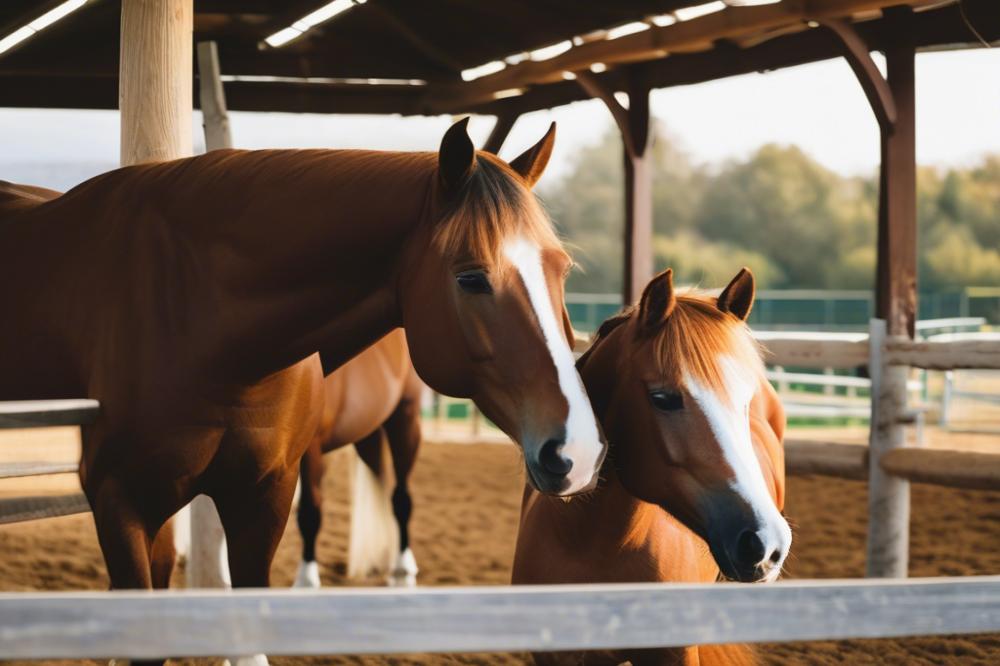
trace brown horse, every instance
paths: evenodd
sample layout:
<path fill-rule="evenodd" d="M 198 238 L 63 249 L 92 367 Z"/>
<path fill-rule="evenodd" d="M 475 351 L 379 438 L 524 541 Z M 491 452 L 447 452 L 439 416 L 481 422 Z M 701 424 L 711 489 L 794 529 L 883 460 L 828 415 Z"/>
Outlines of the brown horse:
<path fill-rule="evenodd" d="M 409 544 L 408 526 L 412 508 L 408 479 L 421 443 L 420 404 L 424 386 L 413 369 L 403 332 L 397 329 L 326 377 L 324 384 L 324 401 L 320 429 L 301 461 L 301 489 L 297 515 L 302 541 L 302 561 L 295 582 L 296 587 L 320 587 L 320 579 L 316 556 L 316 539 L 321 526 L 323 454 L 354 442 L 358 455 L 355 476 L 350 539 L 348 576 L 355 577 L 388 573 L 390 584 L 411 585 L 416 583 L 417 565 Z M 388 444 L 395 476 L 395 484 L 390 503 L 384 489 L 384 442 Z"/>
<path fill-rule="evenodd" d="M 713 582 L 719 575 L 739 581 L 772 581 L 778 576 L 791 543 L 791 532 L 780 512 L 784 500 L 783 408 L 764 374 L 759 349 L 744 323 L 753 302 L 754 288 L 752 274 L 744 268 L 717 299 L 701 293 L 674 294 L 670 269 L 650 281 L 638 306 L 605 322 L 578 366 L 611 446 L 600 484 L 591 495 L 568 502 L 551 500 L 526 487 L 512 581 L 523 584 L 621 582 Z M 613 653 L 537 654 L 537 663 L 605 664 L 629 660 L 634 664 L 753 664 L 753 653 L 744 646 L 705 646 L 682 649 L 631 650 Z"/>
<path fill-rule="evenodd" d="M 323 396 L 322 356 L 331 371 L 396 327 L 404 327 L 414 365 L 426 383 L 443 393 L 473 398 L 485 414 L 522 446 L 531 481 L 544 492 L 570 494 L 591 488 L 605 449 L 572 359 L 562 297 L 568 258 L 531 191 L 552 151 L 553 131 L 510 164 L 474 149 L 462 121 L 447 131 L 438 154 L 349 151 L 217 151 L 190 159 L 125 168 L 99 176 L 54 199 L 12 192 L 0 204 L 0 298 L 11 315 L 0 329 L 0 399 L 96 398 L 103 404 L 97 423 L 84 427 L 80 478 L 89 499 L 113 588 L 147 588 L 168 583 L 171 539 L 158 537 L 167 519 L 199 493 L 213 497 L 226 531 L 232 583 L 238 586 L 268 586 L 271 560 L 286 521 L 301 459 L 319 426 Z"/>

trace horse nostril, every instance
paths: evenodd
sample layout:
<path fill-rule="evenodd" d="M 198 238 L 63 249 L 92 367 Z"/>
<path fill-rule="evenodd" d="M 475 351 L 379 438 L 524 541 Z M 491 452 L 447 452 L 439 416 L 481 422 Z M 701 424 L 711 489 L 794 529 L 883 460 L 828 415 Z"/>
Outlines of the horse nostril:
<path fill-rule="evenodd" d="M 751 530 L 744 530 L 739 536 L 737 542 L 737 556 L 739 561 L 744 565 L 755 566 L 763 560 L 765 555 L 765 546 L 763 542 L 756 532 Z"/>
<path fill-rule="evenodd" d="M 781 559 L 781 553 L 779 549 L 775 549 L 771 554 L 769 559 L 771 563 L 777 565 Z"/>
<path fill-rule="evenodd" d="M 542 445 L 539 454 L 539 461 L 543 468 L 550 473 L 556 475 L 564 476 L 568 474 L 572 468 L 573 464 L 573 460 L 561 454 L 566 441 L 560 439 L 550 439 Z"/>

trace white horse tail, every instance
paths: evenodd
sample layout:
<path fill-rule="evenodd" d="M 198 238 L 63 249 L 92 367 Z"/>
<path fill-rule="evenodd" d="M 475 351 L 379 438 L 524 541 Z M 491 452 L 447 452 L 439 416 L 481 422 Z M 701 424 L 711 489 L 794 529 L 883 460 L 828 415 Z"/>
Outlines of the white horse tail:
<path fill-rule="evenodd" d="M 377 474 L 356 452 L 352 452 L 354 459 L 354 468 L 349 548 L 348 553 L 348 578 L 363 579 L 375 576 L 382 578 L 388 573 L 398 557 L 399 545 L 399 533 L 392 506 L 388 472 L 385 463 L 387 457 L 382 435 L 380 431 L 355 445 L 361 447 L 379 447 L 379 452 L 374 458 L 382 462 Z"/>

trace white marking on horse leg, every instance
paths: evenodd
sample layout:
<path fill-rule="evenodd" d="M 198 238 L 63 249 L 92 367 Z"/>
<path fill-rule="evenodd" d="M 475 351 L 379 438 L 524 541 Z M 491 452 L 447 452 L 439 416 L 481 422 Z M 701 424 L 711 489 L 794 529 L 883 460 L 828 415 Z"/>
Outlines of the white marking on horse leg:
<path fill-rule="evenodd" d="M 764 533 L 760 535 L 765 546 L 765 554 L 780 550 L 782 557 L 767 574 L 770 580 L 776 578 L 790 547 L 792 536 L 787 522 L 778 510 L 767 488 L 759 462 L 754 450 L 751 436 L 748 409 L 758 385 L 758 379 L 731 357 L 723 356 L 719 361 L 723 374 L 723 383 L 728 393 L 728 401 L 724 401 L 716 391 L 687 376 L 684 380 L 688 392 L 702 410 L 721 448 L 725 459 L 735 474 L 732 489 L 742 496 L 752 510 Z"/>
<path fill-rule="evenodd" d="M 298 571 L 293 586 L 295 588 L 306 588 L 317 589 L 321 587 L 321 582 L 317 561 L 302 561 L 299 566 Z"/>
<path fill-rule="evenodd" d="M 593 479 L 603 448 L 598 431 L 596 420 L 581 380 L 576 370 L 574 358 L 552 304 L 543 268 L 540 248 L 522 236 L 507 242 L 504 247 L 504 254 L 518 270 L 524 283 L 556 370 L 560 389 L 567 401 L 569 407 L 566 423 L 566 443 L 562 452 L 573 461 L 573 466 L 568 476 L 569 486 L 567 493 L 575 492 L 587 486 Z"/>
<path fill-rule="evenodd" d="M 406 548 L 405 550 L 398 554 L 396 561 L 389 574 L 387 582 L 390 587 L 415 587 L 419 570 L 415 558 L 410 548 Z"/>

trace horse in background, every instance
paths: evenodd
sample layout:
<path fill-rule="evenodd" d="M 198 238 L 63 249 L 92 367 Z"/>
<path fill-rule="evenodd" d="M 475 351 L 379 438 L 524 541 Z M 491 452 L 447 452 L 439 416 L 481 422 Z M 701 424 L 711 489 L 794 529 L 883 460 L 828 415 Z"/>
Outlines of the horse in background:
<path fill-rule="evenodd" d="M 352 578 L 387 574 L 389 585 L 415 586 L 418 568 L 409 543 L 409 522 L 412 511 L 408 482 L 422 439 L 420 416 L 421 400 L 424 388 L 412 365 L 403 332 L 397 329 L 326 377 L 324 381 L 324 398 L 320 429 L 302 459 L 300 467 L 301 490 L 297 512 L 298 525 L 302 540 L 302 560 L 295 581 L 295 587 L 321 587 L 319 569 L 316 559 L 316 543 L 322 520 L 322 483 L 325 470 L 322 455 L 354 442 L 357 453 L 354 476 L 347 575 Z M 390 504 L 384 452 L 390 452 L 395 481 Z"/>
<path fill-rule="evenodd" d="M 174 553 L 166 521 L 199 493 L 213 498 L 226 533 L 232 583 L 237 587 L 268 587 L 271 561 L 287 520 L 301 460 L 319 427 L 325 362 L 334 369 L 397 327 L 404 328 L 415 369 L 438 393 L 473 398 L 480 410 L 521 446 L 531 482 L 544 492 L 566 496 L 592 488 L 606 449 L 572 359 L 562 291 L 570 260 L 531 190 L 551 155 L 555 129 L 510 164 L 474 148 L 462 120 L 447 131 L 437 153 L 314 150 L 216 151 L 192 158 L 133 166 L 102 174 L 53 199 L 18 191 L 0 204 L 0 299 L 13 315 L 0 332 L 0 400 L 87 397 L 102 402 L 96 422 L 82 428 L 81 482 L 90 503 L 112 585 L 115 589 L 167 587 Z"/>
<path fill-rule="evenodd" d="M 760 350 L 745 324 L 755 294 L 752 274 L 744 268 L 717 298 L 698 292 L 675 294 L 669 269 L 649 282 L 638 305 L 606 321 L 577 364 L 611 447 L 597 490 L 579 499 L 553 501 L 526 486 L 513 571 L 514 584 L 642 582 L 713 582 L 720 577 L 743 582 L 776 580 L 791 545 L 791 530 L 780 512 L 784 501 L 784 410 L 765 375 Z M 575 653 L 536 653 L 536 664 L 617 664 L 628 659 L 634 665 L 756 663 L 749 646 L 726 645 Z"/>

